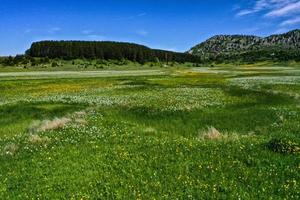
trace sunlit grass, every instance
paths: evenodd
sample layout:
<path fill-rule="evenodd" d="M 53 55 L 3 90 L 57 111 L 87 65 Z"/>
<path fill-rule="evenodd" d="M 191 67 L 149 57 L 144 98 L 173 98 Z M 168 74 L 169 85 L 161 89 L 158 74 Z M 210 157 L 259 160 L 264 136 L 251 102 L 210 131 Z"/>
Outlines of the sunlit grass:
<path fill-rule="evenodd" d="M 281 152 L 270 150 L 271 141 L 288 141 L 283 150 L 289 148 L 289 141 L 296 150 L 300 144 L 299 131 L 300 112 L 299 99 L 293 97 L 299 95 L 299 81 L 286 77 L 286 71 L 276 70 L 271 81 L 269 75 L 264 75 L 262 71 L 272 71 L 268 69 L 257 69 L 252 66 L 254 72 L 235 68 L 224 66 L 222 68 L 192 69 L 164 69 L 164 74 L 128 75 L 90 77 L 83 73 L 75 78 L 66 78 L 46 76 L 41 79 L 31 79 L 25 80 L 21 78 L 0 79 L 0 199 L 160 199 L 299 199 L 299 153 L 287 151 Z M 257 73 L 262 73 L 261 78 L 254 79 Z M 260 65 L 268 67 L 268 62 Z M 242 78 L 240 72 L 246 74 Z M 294 64 L 290 70 L 295 70 Z"/>

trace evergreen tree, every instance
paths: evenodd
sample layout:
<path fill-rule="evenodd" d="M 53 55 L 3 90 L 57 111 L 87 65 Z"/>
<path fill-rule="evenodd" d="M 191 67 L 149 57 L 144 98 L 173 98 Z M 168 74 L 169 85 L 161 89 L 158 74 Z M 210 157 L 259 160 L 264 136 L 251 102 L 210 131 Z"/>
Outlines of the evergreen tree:
<path fill-rule="evenodd" d="M 26 51 L 26 55 L 34 57 L 44 57 L 66 59 L 72 59 L 85 58 L 89 59 L 122 60 L 127 59 L 125 60 L 135 61 L 141 63 L 152 61 L 156 58 L 164 62 L 199 62 L 200 58 L 199 57 L 184 53 L 180 53 L 168 51 L 158 50 L 151 49 L 145 46 L 130 43 L 112 42 L 100 42 L 78 41 L 43 41 L 33 43 L 30 49 Z"/>

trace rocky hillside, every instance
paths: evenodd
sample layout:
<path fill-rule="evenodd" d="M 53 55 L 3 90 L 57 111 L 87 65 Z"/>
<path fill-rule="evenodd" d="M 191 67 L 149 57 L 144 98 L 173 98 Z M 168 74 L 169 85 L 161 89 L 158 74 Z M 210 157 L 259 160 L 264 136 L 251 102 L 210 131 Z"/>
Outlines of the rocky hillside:
<path fill-rule="evenodd" d="M 300 49 L 300 30 L 294 30 L 284 34 L 273 35 L 264 38 L 255 36 L 239 35 L 219 35 L 215 36 L 200 44 L 192 48 L 188 53 L 199 56 L 204 57 L 226 56 L 231 55 L 237 55 L 250 52 L 257 51 L 270 51 L 274 50 L 279 51 L 277 50 L 284 51 L 288 50 L 299 51 Z"/>

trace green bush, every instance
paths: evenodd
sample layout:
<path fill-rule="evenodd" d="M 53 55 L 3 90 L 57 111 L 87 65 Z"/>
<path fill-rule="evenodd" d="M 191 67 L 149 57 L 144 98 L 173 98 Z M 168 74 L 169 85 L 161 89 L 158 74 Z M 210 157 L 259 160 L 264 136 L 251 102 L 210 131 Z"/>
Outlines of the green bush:
<path fill-rule="evenodd" d="M 56 62 L 52 62 L 51 67 L 58 67 L 58 64 Z"/>
<path fill-rule="evenodd" d="M 279 153 L 295 153 L 300 151 L 300 148 L 298 144 L 288 139 L 271 139 L 267 144 L 267 148 L 272 151 Z"/>

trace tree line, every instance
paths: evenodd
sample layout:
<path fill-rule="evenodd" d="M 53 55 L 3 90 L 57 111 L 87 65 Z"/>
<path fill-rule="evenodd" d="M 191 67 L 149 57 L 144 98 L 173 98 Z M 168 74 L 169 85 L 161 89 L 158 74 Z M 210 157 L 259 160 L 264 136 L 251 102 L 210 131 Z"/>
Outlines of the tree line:
<path fill-rule="evenodd" d="M 261 61 L 287 61 L 291 60 L 300 61 L 300 49 L 284 48 L 280 47 L 274 48 L 265 48 L 234 54 L 220 54 L 211 55 L 206 57 L 193 55 L 186 53 L 180 53 L 168 51 L 152 49 L 145 46 L 131 43 L 111 42 L 99 42 L 77 41 L 43 41 L 41 42 L 36 42 L 32 44 L 30 49 L 26 51 L 25 55 L 18 55 L 14 57 L 11 56 L 7 57 L 0 57 L 0 64 L 4 66 L 14 66 L 18 65 L 29 66 L 37 66 L 50 63 L 54 66 L 56 66 L 59 59 L 69 60 L 82 59 L 92 60 L 93 59 L 101 60 L 114 61 L 122 63 L 127 60 L 129 61 L 138 62 L 142 64 L 149 62 L 159 63 L 160 62 L 176 62 L 181 63 L 188 62 L 195 63 L 195 66 L 200 66 L 205 64 L 216 63 L 253 63 Z"/>
<path fill-rule="evenodd" d="M 177 62 L 181 63 L 188 62 L 194 62 L 192 63 L 200 62 L 200 58 L 196 56 L 184 53 L 173 52 L 169 51 L 161 50 L 151 49 L 145 46 L 131 43 L 115 42 L 82 41 L 43 41 L 39 42 L 36 42 L 32 44 L 30 49 L 26 51 L 26 55 L 33 57 L 42 57 L 66 59 L 76 59 L 81 58 L 92 59 L 115 60 L 123 60 L 123 59 L 141 63 L 152 62 Z"/>
<path fill-rule="evenodd" d="M 232 63 L 238 62 L 243 63 L 253 63 L 263 61 L 272 61 L 276 62 L 285 61 L 291 61 L 291 60 L 299 62 L 300 60 L 300 50 L 296 49 L 293 49 L 273 48 L 271 49 L 262 49 L 249 51 L 236 54 L 221 54 L 204 58 L 202 58 L 202 63 L 225 63 L 223 62 Z"/>

